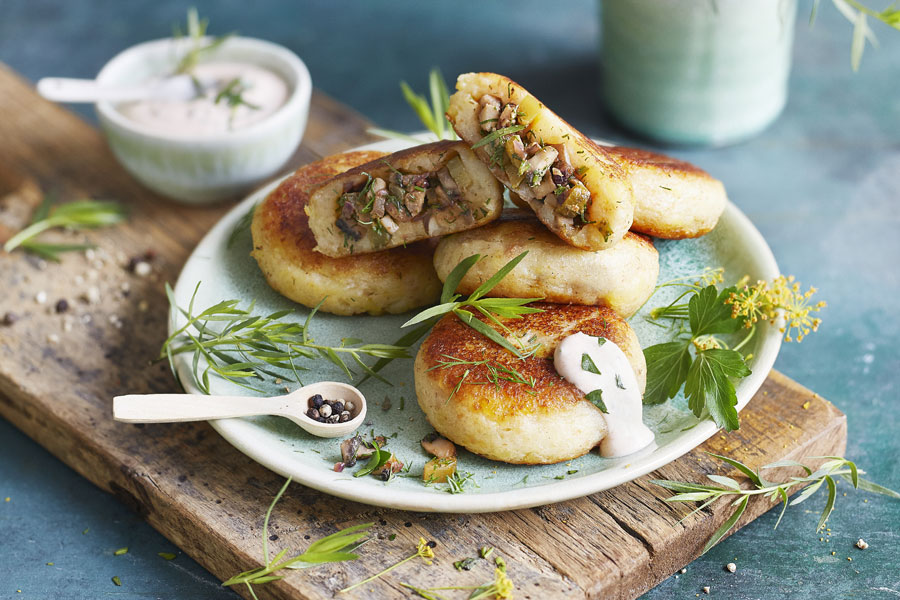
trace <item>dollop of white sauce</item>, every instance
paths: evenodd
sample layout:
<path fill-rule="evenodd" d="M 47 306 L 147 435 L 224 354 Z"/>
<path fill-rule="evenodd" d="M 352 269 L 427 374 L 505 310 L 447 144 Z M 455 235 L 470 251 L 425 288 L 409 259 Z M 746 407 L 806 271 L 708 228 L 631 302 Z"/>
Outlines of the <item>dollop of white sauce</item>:
<path fill-rule="evenodd" d="M 117 109 L 128 118 L 160 133 L 182 137 L 200 137 L 225 133 L 248 127 L 265 119 L 285 104 L 289 93 L 288 86 L 282 78 L 267 69 L 249 63 L 222 61 L 212 61 L 198 64 L 191 73 L 204 85 L 205 93 L 191 100 L 145 100 L 120 104 Z M 243 91 L 241 95 L 245 103 L 231 107 L 225 98 L 216 101 L 217 95 L 235 79 L 239 80 Z"/>
<path fill-rule="evenodd" d="M 655 434 L 642 422 L 642 399 L 637 379 L 624 352 L 614 342 L 578 332 L 565 338 L 554 351 L 554 364 L 557 372 L 586 395 L 596 390 L 601 390 L 603 401 L 608 411 L 604 416 L 609 430 L 600 445 L 600 454 L 605 457 L 617 457 L 634 453 L 653 442 Z M 582 369 L 582 357 L 586 354 L 590 357 L 600 374 Z"/>

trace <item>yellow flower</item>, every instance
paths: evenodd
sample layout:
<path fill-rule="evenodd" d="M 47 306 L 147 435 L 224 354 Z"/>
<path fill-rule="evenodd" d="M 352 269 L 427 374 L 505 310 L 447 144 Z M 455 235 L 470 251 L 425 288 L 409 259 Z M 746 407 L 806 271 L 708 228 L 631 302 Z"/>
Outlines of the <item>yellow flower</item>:
<path fill-rule="evenodd" d="M 817 330 L 821 322 L 820 318 L 812 318 L 809 314 L 817 312 L 827 304 L 823 301 L 813 304 L 809 300 L 818 291 L 812 286 L 806 292 L 802 292 L 799 283 L 791 276 L 786 277 L 782 275 L 773 280 L 771 288 L 766 281 L 759 281 L 752 286 L 746 284 L 736 292 L 732 293 L 726 302 L 732 305 L 732 318 L 743 318 L 745 327 L 751 327 L 761 320 L 775 321 L 780 311 L 786 323 L 780 330 L 785 336 L 785 342 L 792 342 L 795 336 L 799 343 L 806 335 Z"/>
<path fill-rule="evenodd" d="M 506 574 L 505 569 L 495 568 L 494 594 L 494 598 L 509 599 L 513 598 L 514 585 L 510 578 Z"/>
<path fill-rule="evenodd" d="M 432 563 L 431 559 L 435 558 L 434 557 L 434 553 L 432 547 L 424 538 L 421 537 L 417 546 L 417 556 L 421 557 L 426 564 L 431 565 Z"/>

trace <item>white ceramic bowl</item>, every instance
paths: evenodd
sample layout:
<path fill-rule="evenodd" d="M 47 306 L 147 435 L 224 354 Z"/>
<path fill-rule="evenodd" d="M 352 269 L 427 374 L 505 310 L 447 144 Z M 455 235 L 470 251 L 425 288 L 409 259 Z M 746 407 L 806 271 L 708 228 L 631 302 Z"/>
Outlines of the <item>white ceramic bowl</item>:
<path fill-rule="evenodd" d="M 290 91 L 286 103 L 271 116 L 246 128 L 213 136 L 187 137 L 164 134 L 128 119 L 110 101 L 96 104 L 97 115 L 116 158 L 136 179 L 160 194 L 191 204 L 202 204 L 235 197 L 274 175 L 296 150 L 306 126 L 312 88 L 312 83 L 307 67 L 293 52 L 279 45 L 252 38 L 232 37 L 216 49 L 203 55 L 203 61 L 215 59 L 247 62 L 270 70 L 284 79 Z M 185 48 L 186 41 L 168 38 L 136 45 L 118 54 L 103 67 L 96 79 L 103 84 L 118 85 L 136 84 L 153 77 L 172 73 Z"/>

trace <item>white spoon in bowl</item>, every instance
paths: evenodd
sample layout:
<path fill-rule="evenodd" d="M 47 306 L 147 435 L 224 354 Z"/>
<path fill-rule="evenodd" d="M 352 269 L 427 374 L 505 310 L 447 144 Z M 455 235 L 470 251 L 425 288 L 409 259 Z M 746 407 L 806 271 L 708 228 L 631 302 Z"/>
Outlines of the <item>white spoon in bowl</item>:
<path fill-rule="evenodd" d="M 216 396 L 189 394 L 160 394 L 126 395 L 114 397 L 113 414 L 116 421 L 135 423 L 154 423 L 196 421 L 267 415 L 281 416 L 289 419 L 311 434 L 320 437 L 331 438 L 344 436 L 355 430 L 363 423 L 366 413 L 366 400 L 359 390 L 348 384 L 324 381 L 302 387 L 286 395 L 273 397 Z M 319 393 L 326 400 L 339 400 L 353 403 L 350 420 L 337 423 L 321 423 L 307 416 L 309 398 Z"/>
<path fill-rule="evenodd" d="M 97 80 L 48 77 L 37 81 L 37 90 L 42 97 L 56 102 L 91 103 L 103 101 L 120 102 L 143 100 L 189 101 L 198 96 L 203 91 L 198 89 L 198 82 L 204 90 L 209 87 L 209 82 L 200 82 L 188 75 L 183 74 L 152 80 L 143 84 L 127 86 L 113 86 L 100 84 Z"/>

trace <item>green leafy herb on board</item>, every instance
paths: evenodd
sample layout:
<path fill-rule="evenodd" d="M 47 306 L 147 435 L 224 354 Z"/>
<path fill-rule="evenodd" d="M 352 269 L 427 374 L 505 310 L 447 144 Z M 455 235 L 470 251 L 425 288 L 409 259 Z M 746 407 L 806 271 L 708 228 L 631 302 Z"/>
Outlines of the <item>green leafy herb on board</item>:
<path fill-rule="evenodd" d="M 257 598 L 253 586 L 283 579 L 285 575 L 277 575 L 281 570 L 304 568 L 317 564 L 355 560 L 359 556 L 352 552 L 365 542 L 368 535 L 367 531 L 374 523 L 367 523 L 346 528 L 313 542 L 306 551 L 291 558 L 285 558 L 289 549 L 284 549 L 271 558 L 268 547 L 269 536 L 268 525 L 273 509 L 292 481 L 289 477 L 273 500 L 265 515 L 262 531 L 263 566 L 240 573 L 223 582 L 223 586 L 245 585 L 253 599 Z"/>
<path fill-rule="evenodd" d="M 703 502 L 688 516 L 726 497 L 735 508 L 731 516 L 716 530 L 704 547 L 704 553 L 718 543 L 735 525 L 748 505 L 751 496 L 762 495 L 774 503 L 782 502 L 783 506 L 774 528 L 777 528 L 788 506 L 797 505 L 805 501 L 824 485 L 828 491 L 827 499 L 816 528 L 817 532 L 824 528 L 831 513 L 835 509 L 836 493 L 836 477 L 840 477 L 851 483 L 854 488 L 888 496 L 900 500 L 900 494 L 858 476 L 863 472 L 852 462 L 842 457 L 829 456 L 809 458 L 825 458 L 825 462 L 816 470 L 796 461 L 786 460 L 766 465 L 755 471 L 739 461 L 721 455 L 709 454 L 714 457 L 736 468 L 749 480 L 753 487 L 749 489 L 743 489 L 738 481 L 725 476 L 709 475 L 709 479 L 720 485 L 714 486 L 668 480 L 650 480 L 655 484 L 676 492 L 667 502 Z M 779 467 L 800 467 L 807 473 L 805 477 L 791 477 L 788 481 L 781 483 L 770 482 L 760 474 L 761 470 Z M 788 493 L 792 488 L 807 485 L 793 500 L 789 500 Z"/>
<path fill-rule="evenodd" d="M 115 225 L 126 219 L 126 212 L 122 206 L 114 202 L 90 200 L 84 200 L 66 203 L 52 207 L 52 201 L 48 195 L 33 216 L 30 224 L 8 240 L 2 248 L 7 252 L 11 252 L 18 247 L 49 260 L 58 262 L 61 252 L 84 250 L 94 246 L 89 244 L 56 244 L 37 241 L 36 237 L 43 232 L 55 228 L 65 228 L 74 230 L 100 228 Z"/>

